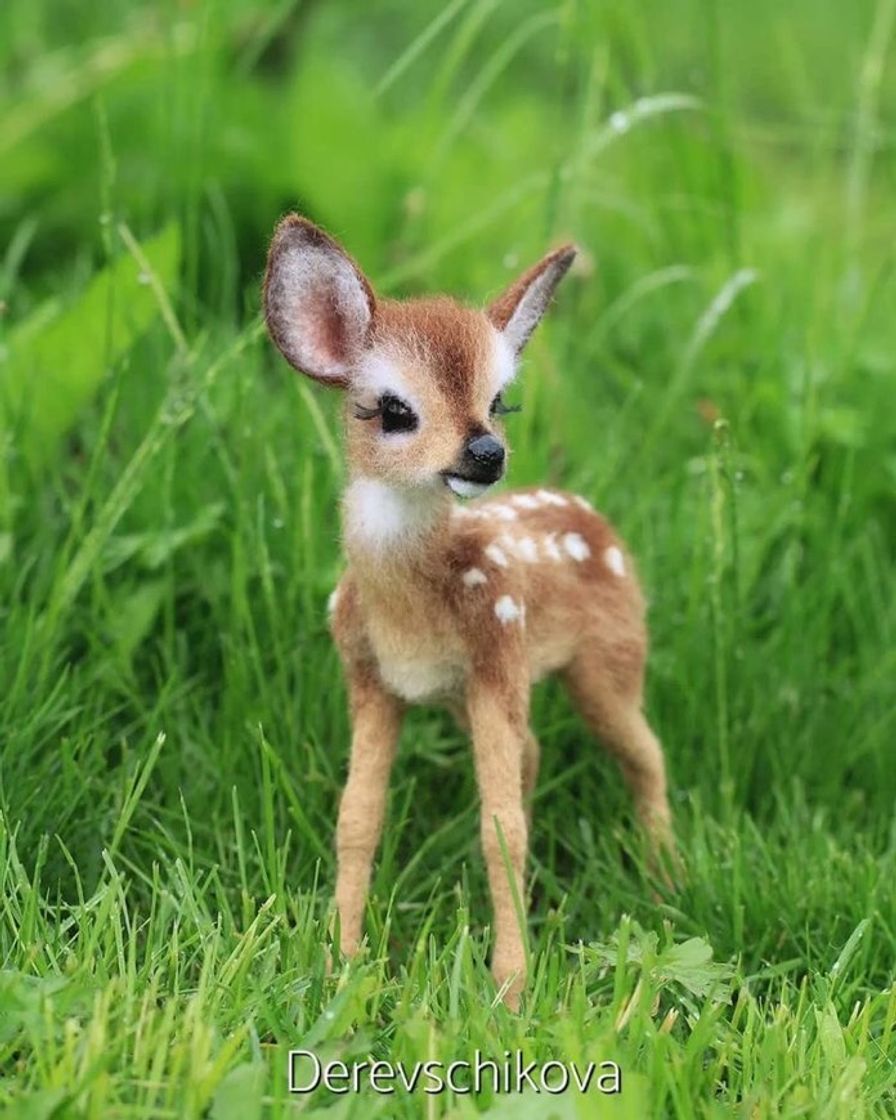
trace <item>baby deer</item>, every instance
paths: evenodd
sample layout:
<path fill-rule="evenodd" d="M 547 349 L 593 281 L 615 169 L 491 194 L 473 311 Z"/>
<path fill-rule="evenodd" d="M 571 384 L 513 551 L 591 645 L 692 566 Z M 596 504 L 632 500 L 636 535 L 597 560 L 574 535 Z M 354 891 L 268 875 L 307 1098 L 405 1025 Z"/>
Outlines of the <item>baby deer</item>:
<path fill-rule="evenodd" d="M 619 761 L 654 849 L 667 839 L 670 818 L 661 748 L 641 710 L 647 644 L 643 601 L 630 559 L 612 527 L 581 497 L 545 488 L 524 489 L 463 505 L 453 497 L 477 498 L 502 477 L 507 458 L 501 417 L 511 411 L 501 396 L 516 374 L 518 358 L 575 255 L 574 246 L 559 247 L 528 270 L 482 312 L 443 296 L 402 301 L 378 298 L 359 267 L 337 242 L 305 218 L 291 214 L 279 223 L 270 248 L 264 285 L 265 318 L 271 337 L 292 367 L 327 385 L 344 389 L 349 482 L 343 500 L 343 537 L 349 565 L 331 598 L 331 628 L 346 674 L 353 732 L 348 775 L 338 814 L 336 904 L 342 953 L 352 954 L 358 946 L 373 857 L 381 832 L 389 775 L 406 704 L 445 704 L 471 733 L 480 804 L 481 837 L 494 909 L 493 974 L 507 1004 L 516 1008 L 526 972 L 525 936 L 517 921 L 514 897 L 523 898 L 529 810 L 539 762 L 539 745 L 529 726 L 530 688 L 548 673 L 560 672 L 587 723 Z"/>

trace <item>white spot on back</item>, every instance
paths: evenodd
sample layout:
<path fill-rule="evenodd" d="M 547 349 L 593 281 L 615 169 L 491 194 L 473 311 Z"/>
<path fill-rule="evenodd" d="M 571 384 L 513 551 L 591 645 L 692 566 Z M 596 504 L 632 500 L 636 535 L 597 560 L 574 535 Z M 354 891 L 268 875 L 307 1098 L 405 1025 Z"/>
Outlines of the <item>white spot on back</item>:
<path fill-rule="evenodd" d="M 545 553 L 548 559 L 556 561 L 560 561 L 563 559 L 562 554 L 556 540 L 556 534 L 552 533 L 546 536 L 543 541 L 543 545 Z"/>
<path fill-rule="evenodd" d="M 604 553 L 604 560 L 608 568 L 616 575 L 620 577 L 624 576 L 626 572 L 624 557 L 620 549 L 615 545 L 607 548 Z"/>
<path fill-rule="evenodd" d="M 534 510 L 539 509 L 541 504 L 538 498 L 531 494 L 523 493 L 511 496 L 510 501 L 521 509 Z"/>
<path fill-rule="evenodd" d="M 538 559 L 537 547 L 535 541 L 529 536 L 518 539 L 515 543 L 515 550 L 518 556 L 523 560 L 530 563 L 535 563 Z"/>
<path fill-rule="evenodd" d="M 582 536 L 577 533 L 566 533 L 563 538 L 563 545 L 570 557 L 577 562 L 582 562 L 590 556 L 590 548 Z"/>
<path fill-rule="evenodd" d="M 523 622 L 525 607 L 519 604 L 509 595 L 503 595 L 495 602 L 495 613 L 499 620 L 505 625 L 517 621 Z"/>
<path fill-rule="evenodd" d="M 552 492 L 544 489 L 537 490 L 537 496 L 543 504 L 559 507 L 564 507 L 569 504 L 567 499 L 561 495 Z"/>
<path fill-rule="evenodd" d="M 593 509 L 591 503 L 583 497 L 578 495 L 573 495 L 573 501 L 583 509 L 589 511 Z"/>
<path fill-rule="evenodd" d="M 484 553 L 492 562 L 501 567 L 508 567 L 508 560 L 504 551 L 497 544 L 490 544 L 485 548 Z"/>
<path fill-rule="evenodd" d="M 489 509 L 493 515 L 505 521 L 516 521 L 518 516 L 515 510 L 509 505 L 501 503 L 491 503 Z"/>
<path fill-rule="evenodd" d="M 328 614 L 331 618 L 334 613 L 338 603 L 340 589 L 338 585 L 337 586 L 328 597 L 327 606 Z"/>
<path fill-rule="evenodd" d="M 471 588 L 483 584 L 487 582 L 487 577 L 481 569 L 474 567 L 463 573 L 462 580 L 464 585 Z"/>

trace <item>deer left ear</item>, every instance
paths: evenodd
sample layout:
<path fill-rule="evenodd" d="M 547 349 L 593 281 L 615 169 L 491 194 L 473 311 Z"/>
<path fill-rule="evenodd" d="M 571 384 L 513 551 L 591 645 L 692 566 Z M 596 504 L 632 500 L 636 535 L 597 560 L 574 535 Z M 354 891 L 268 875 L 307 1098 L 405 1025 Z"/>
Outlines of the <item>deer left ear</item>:
<path fill-rule="evenodd" d="M 376 301 L 371 287 L 363 273 L 341 245 L 306 218 L 290 213 L 277 227 L 270 247 L 264 284 L 264 310 L 267 327 L 274 342 L 293 367 L 323 383 L 345 388 L 367 344 L 376 312 Z"/>
<path fill-rule="evenodd" d="M 522 351 L 532 333 L 546 311 L 557 285 L 567 272 L 576 254 L 576 246 L 569 244 L 554 250 L 525 272 L 500 296 L 488 306 L 486 313 L 493 325 L 500 331 L 515 353 Z"/>

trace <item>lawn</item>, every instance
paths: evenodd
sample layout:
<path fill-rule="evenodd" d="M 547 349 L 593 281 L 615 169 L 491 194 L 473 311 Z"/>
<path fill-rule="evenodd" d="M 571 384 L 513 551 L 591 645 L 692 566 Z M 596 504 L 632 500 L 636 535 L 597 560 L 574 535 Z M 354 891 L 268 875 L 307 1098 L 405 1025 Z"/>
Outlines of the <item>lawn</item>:
<path fill-rule="evenodd" d="M 896 255 L 896 2 L 531 0 L 141 3 L 4 0 L 0 25 L 0 1106 L 16 1118 L 466 1117 L 879 1118 L 896 1116 L 896 604 Z M 337 395 L 294 376 L 266 338 L 259 317 L 261 269 L 276 218 L 293 208 L 341 237 L 383 293 L 446 291 L 482 302 L 554 243 L 574 238 L 582 251 L 512 390 L 510 485 L 551 483 L 584 493 L 618 525 L 637 559 L 650 602 L 649 714 L 665 745 L 684 874 L 673 890 L 649 876 L 621 778 L 552 683 L 536 691 L 533 718 L 544 748 L 529 866 L 531 981 L 519 1016 L 499 1003 L 489 973 L 489 907 L 469 746 L 443 714 L 416 710 L 403 734 L 359 960 L 328 967 L 335 814 L 347 757 L 345 689 L 326 627 L 326 600 L 340 574 L 338 499 L 343 476 Z M 471 1061 L 475 1055 L 619 1064 L 620 1093 L 421 1092 L 289 1094 L 290 1049 L 332 1060 Z"/>

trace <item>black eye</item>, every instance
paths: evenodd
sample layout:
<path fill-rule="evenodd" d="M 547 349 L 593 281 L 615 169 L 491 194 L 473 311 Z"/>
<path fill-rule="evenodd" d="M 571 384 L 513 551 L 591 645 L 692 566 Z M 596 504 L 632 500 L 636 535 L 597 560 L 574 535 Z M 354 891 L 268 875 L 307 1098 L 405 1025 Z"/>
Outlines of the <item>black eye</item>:
<path fill-rule="evenodd" d="M 521 405 L 507 406 L 504 401 L 500 392 L 492 402 L 490 408 L 490 416 L 501 416 L 521 411 Z"/>
<path fill-rule="evenodd" d="M 396 432 L 407 432 L 415 430 L 418 424 L 418 418 L 414 411 L 403 401 L 396 397 L 385 393 L 380 399 L 379 405 L 383 432 L 389 433 Z"/>

